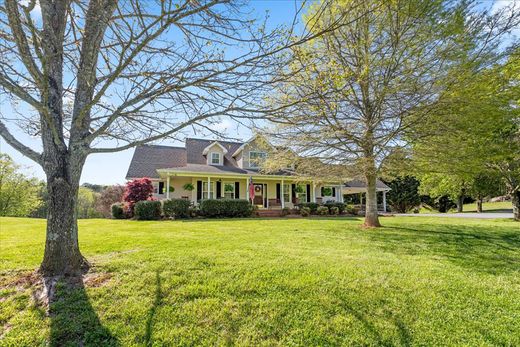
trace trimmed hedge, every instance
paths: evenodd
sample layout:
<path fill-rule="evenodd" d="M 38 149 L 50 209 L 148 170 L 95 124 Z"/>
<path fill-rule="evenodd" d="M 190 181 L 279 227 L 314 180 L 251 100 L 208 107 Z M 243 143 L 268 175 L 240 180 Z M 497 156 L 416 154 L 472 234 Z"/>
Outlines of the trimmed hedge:
<path fill-rule="evenodd" d="M 231 217 L 248 217 L 252 215 L 253 211 L 253 207 L 248 200 L 238 199 L 210 199 L 206 200 L 201 200 L 199 208 L 200 208 L 200 212 L 203 216 L 212 218 Z"/>
<path fill-rule="evenodd" d="M 339 211 L 339 214 L 343 214 L 346 208 L 346 206 L 344 203 L 338 202 L 326 202 L 324 205 L 328 207 L 329 209 L 332 207 L 337 207 Z"/>
<path fill-rule="evenodd" d="M 300 215 L 304 217 L 306 217 L 310 215 L 311 211 L 309 207 L 303 206 L 304 207 L 300 207 Z"/>
<path fill-rule="evenodd" d="M 122 203 L 115 203 L 111 205 L 111 214 L 114 219 L 125 219 L 126 217 L 126 215 L 124 211 L 124 204 Z"/>
<path fill-rule="evenodd" d="M 317 214 L 320 215 L 328 215 L 329 213 L 329 208 L 326 206 L 319 206 L 317 209 Z"/>
<path fill-rule="evenodd" d="M 191 204 L 189 200 L 181 199 L 172 199 L 168 200 L 163 200 L 163 212 L 166 217 L 185 218 L 190 217 L 190 206 Z"/>
<path fill-rule="evenodd" d="M 134 209 L 134 214 L 137 220 L 155 220 L 161 218 L 162 209 L 161 202 L 159 201 L 145 200 L 147 201 L 140 201 L 135 204 Z"/>
<path fill-rule="evenodd" d="M 298 206 L 301 210 L 302 207 L 306 207 L 310 209 L 310 213 L 314 214 L 317 213 L 318 207 L 321 206 L 317 203 L 311 202 L 305 202 L 307 203 L 302 203 L 298 204 Z"/>
<path fill-rule="evenodd" d="M 330 214 L 333 215 L 338 215 L 339 213 L 339 208 L 336 206 L 331 206 L 329 210 L 330 210 Z"/>

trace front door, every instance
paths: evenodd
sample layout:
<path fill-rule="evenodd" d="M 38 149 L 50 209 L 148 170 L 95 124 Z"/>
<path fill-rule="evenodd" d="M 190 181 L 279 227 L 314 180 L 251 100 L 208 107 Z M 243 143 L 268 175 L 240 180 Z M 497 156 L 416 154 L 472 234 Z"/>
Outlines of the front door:
<path fill-rule="evenodd" d="M 254 205 L 255 205 L 259 207 L 266 207 L 265 202 L 265 198 L 266 194 L 265 193 L 266 189 L 266 185 L 264 184 L 254 184 L 254 201 L 253 199 Z"/>

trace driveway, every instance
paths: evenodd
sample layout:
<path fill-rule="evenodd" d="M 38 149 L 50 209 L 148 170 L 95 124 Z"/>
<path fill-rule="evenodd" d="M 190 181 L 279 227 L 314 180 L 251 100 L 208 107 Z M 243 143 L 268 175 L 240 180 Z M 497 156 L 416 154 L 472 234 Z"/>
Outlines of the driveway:
<path fill-rule="evenodd" d="M 513 213 L 437 213 L 437 214 L 434 213 L 430 214 L 394 214 L 397 216 L 421 217 L 433 217 L 466 218 L 488 219 L 507 218 L 513 218 Z"/>

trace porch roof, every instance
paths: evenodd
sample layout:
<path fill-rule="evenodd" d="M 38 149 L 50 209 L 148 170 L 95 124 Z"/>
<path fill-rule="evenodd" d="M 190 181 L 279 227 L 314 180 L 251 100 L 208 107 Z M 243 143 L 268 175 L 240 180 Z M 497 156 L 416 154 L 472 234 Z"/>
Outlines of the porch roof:
<path fill-rule="evenodd" d="M 160 169 L 157 170 L 159 173 L 165 175 L 169 173 L 178 174 L 184 174 L 213 175 L 223 175 L 242 176 L 247 177 L 252 176 L 275 177 L 285 177 L 289 178 L 292 177 L 285 172 L 281 171 L 273 173 L 267 174 L 262 173 L 257 170 L 248 169 L 244 169 L 237 167 L 221 165 L 187 164 L 186 166 Z"/>

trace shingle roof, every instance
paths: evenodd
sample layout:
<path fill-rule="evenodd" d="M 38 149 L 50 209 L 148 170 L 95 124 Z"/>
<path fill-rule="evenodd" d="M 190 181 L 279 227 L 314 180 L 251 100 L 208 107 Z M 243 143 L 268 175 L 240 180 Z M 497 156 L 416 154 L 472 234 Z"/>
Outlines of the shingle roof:
<path fill-rule="evenodd" d="M 366 188 L 366 184 L 364 181 L 358 180 L 351 180 L 353 181 L 346 182 L 345 185 L 346 187 L 359 188 Z M 385 189 L 391 189 L 385 183 L 379 180 L 377 180 L 376 183 L 376 188 Z"/>
<path fill-rule="evenodd" d="M 126 179 L 143 177 L 158 178 L 159 176 L 156 170 L 162 168 L 182 167 L 187 165 L 186 148 L 157 145 L 141 145 L 136 148 L 126 176 Z"/>
<path fill-rule="evenodd" d="M 207 162 L 206 158 L 203 154 L 203 150 L 209 145 L 216 141 L 215 140 L 197 139 L 191 138 L 187 138 L 186 141 L 187 159 L 187 163 L 194 164 L 201 164 L 205 165 Z M 227 152 L 224 157 L 224 166 L 237 166 L 236 160 L 231 155 L 244 143 L 242 142 L 218 141 L 221 145 L 227 149 Z"/>

